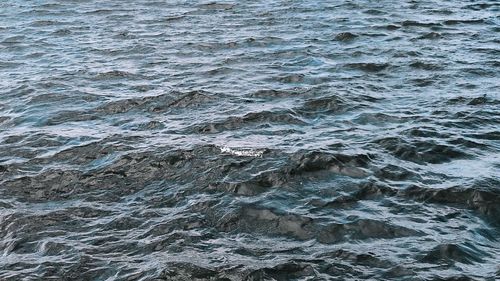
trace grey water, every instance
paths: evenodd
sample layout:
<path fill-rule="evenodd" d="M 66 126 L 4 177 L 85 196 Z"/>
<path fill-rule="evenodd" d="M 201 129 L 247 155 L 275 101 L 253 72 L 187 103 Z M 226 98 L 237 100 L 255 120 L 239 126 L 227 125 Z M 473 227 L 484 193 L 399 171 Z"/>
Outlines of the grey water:
<path fill-rule="evenodd" d="M 226 2 L 138 0 L 6 0 L 0 1 L 0 280 L 499 280 L 500 272 L 500 4 L 497 0 L 349 1 L 236 1 Z"/>

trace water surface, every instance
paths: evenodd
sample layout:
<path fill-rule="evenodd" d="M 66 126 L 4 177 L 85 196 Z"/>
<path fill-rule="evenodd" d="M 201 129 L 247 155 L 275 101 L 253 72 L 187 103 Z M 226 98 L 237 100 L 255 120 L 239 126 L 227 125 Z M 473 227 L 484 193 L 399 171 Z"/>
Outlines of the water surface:
<path fill-rule="evenodd" d="M 0 1 L 0 280 L 451 280 L 494 280 L 500 276 L 500 6 L 498 1 L 242 1 L 230 2 L 118 0 L 26 1 Z"/>

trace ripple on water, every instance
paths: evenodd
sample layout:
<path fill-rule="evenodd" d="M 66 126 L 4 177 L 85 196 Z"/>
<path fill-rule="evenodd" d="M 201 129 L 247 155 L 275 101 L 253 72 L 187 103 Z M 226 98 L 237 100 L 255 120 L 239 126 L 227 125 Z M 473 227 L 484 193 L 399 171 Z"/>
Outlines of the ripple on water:
<path fill-rule="evenodd" d="M 499 55 L 498 3 L 494 1 L 471 2 L 462 0 L 395 3 L 387 1 L 322 1 L 254 2 L 152 1 L 98 1 L 54 3 L 2 1 L 0 8 L 0 280 L 337 280 L 495 280 L 499 275 L 500 206 Z"/>

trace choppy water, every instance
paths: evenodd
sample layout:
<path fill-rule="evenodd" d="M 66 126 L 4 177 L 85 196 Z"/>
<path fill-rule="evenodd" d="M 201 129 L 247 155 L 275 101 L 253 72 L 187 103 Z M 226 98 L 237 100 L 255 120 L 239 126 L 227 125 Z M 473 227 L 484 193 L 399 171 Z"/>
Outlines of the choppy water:
<path fill-rule="evenodd" d="M 4 0 L 0 2 L 0 280 L 492 280 L 500 277 L 500 2 L 494 1 L 247 1 L 227 2 L 120 0 L 27 1 Z"/>

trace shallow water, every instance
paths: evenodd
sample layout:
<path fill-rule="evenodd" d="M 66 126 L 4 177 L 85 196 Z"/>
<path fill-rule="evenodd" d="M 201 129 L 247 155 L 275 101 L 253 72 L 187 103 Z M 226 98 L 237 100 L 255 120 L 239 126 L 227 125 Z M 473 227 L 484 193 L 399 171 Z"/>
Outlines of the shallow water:
<path fill-rule="evenodd" d="M 196 1 L 81 1 L 23 1 L 0 1 L 0 280 L 477 280 L 494 280 L 500 276 L 500 4 L 496 1 L 248 1 L 211 3 Z"/>

